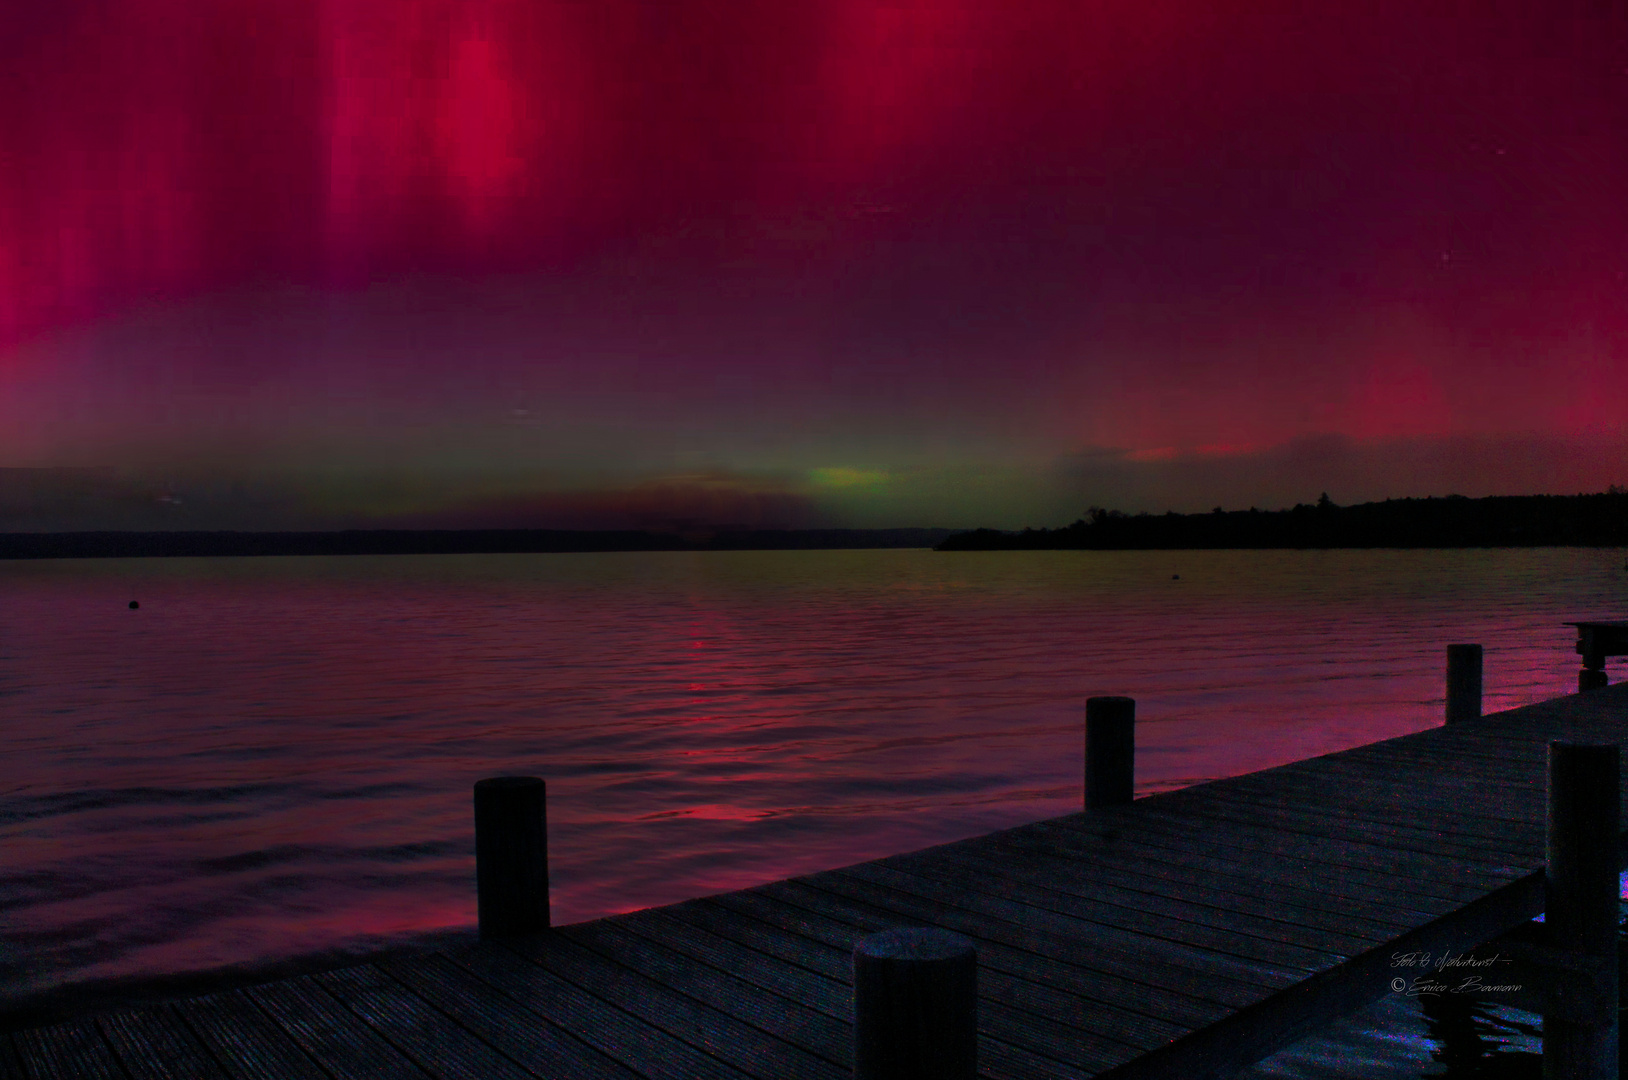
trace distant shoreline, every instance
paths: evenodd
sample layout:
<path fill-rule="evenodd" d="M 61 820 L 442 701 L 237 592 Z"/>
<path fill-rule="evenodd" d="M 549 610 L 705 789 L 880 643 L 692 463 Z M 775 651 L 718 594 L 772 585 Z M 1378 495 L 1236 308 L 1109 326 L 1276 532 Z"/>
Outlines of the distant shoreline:
<path fill-rule="evenodd" d="M 1093 507 L 1086 517 L 1058 529 L 1027 529 L 1016 532 L 982 529 L 953 534 L 935 547 L 940 551 L 1076 549 L 1089 550 L 1302 549 L 1557 547 L 1628 547 L 1628 492 L 1614 487 L 1606 493 L 1570 496 L 1503 496 L 1475 499 L 1459 496 L 1391 500 L 1341 507 L 1326 499 L 1281 511 L 1222 511 L 1220 507 L 1207 514 L 1130 515 Z"/>
<path fill-rule="evenodd" d="M 1130 514 L 1093 507 L 1085 517 L 1061 528 L 959 531 L 941 528 L 757 530 L 679 533 L 644 530 L 531 530 L 153 531 L 98 531 L 0 534 L 0 560 L 87 558 L 633 552 L 932 548 L 938 551 L 1051 550 L 1156 550 L 1585 547 L 1628 547 L 1628 491 L 1614 488 L 1601 494 L 1396 499 L 1341 507 L 1326 499 L 1284 510 L 1215 510 L 1206 514 Z"/>
<path fill-rule="evenodd" d="M 87 558 L 291 556 L 332 555 L 562 553 L 664 551 L 930 548 L 952 535 L 949 529 L 744 530 L 706 534 L 678 534 L 631 530 L 364 530 L 285 532 L 220 531 L 0 533 L 0 560 Z"/>

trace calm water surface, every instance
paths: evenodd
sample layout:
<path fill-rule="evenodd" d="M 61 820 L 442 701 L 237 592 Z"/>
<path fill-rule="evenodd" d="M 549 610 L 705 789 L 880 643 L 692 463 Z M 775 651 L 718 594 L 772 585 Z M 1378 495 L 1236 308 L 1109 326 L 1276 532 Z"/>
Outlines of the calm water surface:
<path fill-rule="evenodd" d="M 1078 809 L 1083 701 L 1093 694 L 1127 694 L 1139 699 L 1138 789 L 1144 793 L 1248 771 L 1436 725 L 1442 716 L 1444 645 L 1469 640 L 1485 645 L 1488 711 L 1570 693 L 1578 664 L 1564 620 L 1623 615 L 1628 586 L 1620 550 L 1119 553 L 869 551 L 53 561 L 0 564 L 0 1007 L 64 984 L 374 947 L 474 925 L 471 785 L 483 776 L 523 772 L 549 778 L 554 921 L 571 922 L 877 857 Z"/>

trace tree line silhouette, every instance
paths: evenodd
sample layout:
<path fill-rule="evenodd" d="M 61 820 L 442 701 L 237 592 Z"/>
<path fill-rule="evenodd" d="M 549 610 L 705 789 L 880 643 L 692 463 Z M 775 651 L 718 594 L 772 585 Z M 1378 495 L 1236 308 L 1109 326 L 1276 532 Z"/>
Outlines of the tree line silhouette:
<path fill-rule="evenodd" d="M 1016 532 L 979 529 L 952 535 L 936 546 L 936 550 L 1288 548 L 1606 546 L 1628 546 L 1628 489 L 1614 485 L 1602 494 L 1408 498 L 1339 507 L 1324 493 L 1317 502 L 1277 511 L 1215 509 L 1208 513 L 1128 514 L 1092 506 L 1084 517 L 1061 528 L 1029 528 Z"/>

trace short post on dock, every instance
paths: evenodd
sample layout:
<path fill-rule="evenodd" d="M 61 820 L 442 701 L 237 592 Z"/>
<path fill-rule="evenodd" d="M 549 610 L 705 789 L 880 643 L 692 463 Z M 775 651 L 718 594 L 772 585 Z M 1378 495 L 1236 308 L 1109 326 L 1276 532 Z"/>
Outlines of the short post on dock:
<path fill-rule="evenodd" d="M 550 927 L 545 780 L 536 777 L 510 776 L 479 780 L 474 787 L 474 802 L 479 933 L 483 939 L 517 936 L 540 932 Z"/>
<path fill-rule="evenodd" d="M 1453 644 L 1447 646 L 1447 682 L 1445 723 L 1449 725 L 1460 722 L 1480 719 L 1482 714 L 1483 670 L 1483 650 L 1481 644 Z"/>
<path fill-rule="evenodd" d="M 1543 1030 L 1543 1074 L 1546 1080 L 1604 1080 L 1618 1076 L 1617 974 L 1618 870 L 1620 755 L 1618 746 L 1550 742 L 1549 747 L 1547 847 L 1545 922 L 1549 946 L 1600 961 L 1605 974 L 1605 1006 L 1593 1023 L 1545 1015 Z"/>
<path fill-rule="evenodd" d="M 976 948 L 972 940 L 951 931 L 934 928 L 902 928 L 872 934 L 859 941 L 853 951 L 854 1013 L 854 1077 L 858 1080 L 975 1080 L 977 1073 L 977 1003 Z"/>
<path fill-rule="evenodd" d="M 1567 624 L 1577 628 L 1576 652 L 1583 658 L 1578 678 L 1578 692 L 1584 692 L 1605 687 L 1609 684 L 1605 666 L 1607 657 L 1628 655 L 1628 622 L 1575 621 Z"/>
<path fill-rule="evenodd" d="M 1135 701 L 1129 697 L 1099 696 L 1087 700 L 1084 775 L 1084 804 L 1086 810 L 1130 803 L 1134 795 Z"/>

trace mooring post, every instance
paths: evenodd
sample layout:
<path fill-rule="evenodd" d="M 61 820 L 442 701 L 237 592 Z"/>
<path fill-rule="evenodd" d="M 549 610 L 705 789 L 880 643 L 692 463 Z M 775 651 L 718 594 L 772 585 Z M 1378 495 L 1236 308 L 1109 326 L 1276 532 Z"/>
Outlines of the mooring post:
<path fill-rule="evenodd" d="M 1132 802 L 1134 792 L 1135 700 L 1129 697 L 1099 696 L 1087 700 L 1084 775 L 1084 803 L 1087 810 Z"/>
<path fill-rule="evenodd" d="M 1545 1016 L 1543 1027 L 1543 1077 L 1548 1080 L 1614 1080 L 1618 1075 L 1618 998 L 1616 946 L 1618 931 L 1619 748 L 1615 745 L 1587 745 L 1556 741 L 1549 744 L 1548 811 L 1545 923 L 1551 946 L 1600 959 L 1608 972 L 1605 1007 L 1598 1022 L 1588 1023 Z"/>
<path fill-rule="evenodd" d="M 977 1020 L 976 947 L 969 938 L 941 928 L 917 928 L 882 931 L 863 938 L 853 949 L 854 1017 L 854 1077 L 858 1080 L 975 1080 L 977 1073 Z"/>
<path fill-rule="evenodd" d="M 1602 653 L 1584 654 L 1584 666 L 1579 670 L 1578 687 L 1580 693 L 1608 686 L 1608 677 L 1604 667 L 1605 659 Z"/>
<path fill-rule="evenodd" d="M 1603 628 L 1584 623 L 1578 623 L 1579 637 L 1575 651 L 1583 657 L 1583 667 L 1579 670 L 1578 685 L 1579 692 L 1603 688 L 1609 684 L 1605 668 L 1606 652 L 1610 637 Z"/>
<path fill-rule="evenodd" d="M 1445 724 L 1479 719 L 1482 714 L 1483 667 L 1483 650 L 1481 644 L 1455 644 L 1447 646 L 1447 683 Z"/>
<path fill-rule="evenodd" d="M 537 777 L 509 776 L 479 780 L 474 787 L 477 889 L 479 930 L 482 939 L 538 933 L 550 927 L 545 781 Z"/>

